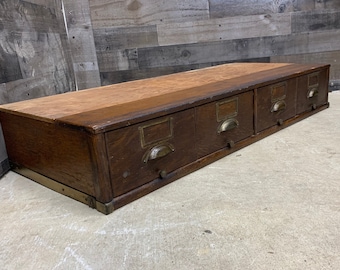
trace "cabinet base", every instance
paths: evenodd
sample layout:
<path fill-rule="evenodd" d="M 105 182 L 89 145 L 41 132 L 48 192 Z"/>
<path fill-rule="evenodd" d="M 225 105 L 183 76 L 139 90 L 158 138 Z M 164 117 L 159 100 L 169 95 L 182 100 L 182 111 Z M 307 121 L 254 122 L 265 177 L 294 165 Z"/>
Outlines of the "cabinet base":
<path fill-rule="evenodd" d="M 104 214 L 110 214 L 116 209 L 121 207 L 155 190 L 176 180 L 234 152 L 249 145 L 293 124 L 329 107 L 329 102 L 311 111 L 306 112 L 286 121 L 245 139 L 232 145 L 227 145 L 225 148 L 199 159 L 170 173 L 165 178 L 158 178 L 133 190 L 122 195 L 114 198 L 110 202 L 106 203 L 99 202 L 95 198 L 68 186 L 62 184 L 56 181 L 31 170 L 27 168 L 17 166 L 12 163 L 12 170 L 46 187 L 66 196 L 70 197 L 95 209 Z"/>

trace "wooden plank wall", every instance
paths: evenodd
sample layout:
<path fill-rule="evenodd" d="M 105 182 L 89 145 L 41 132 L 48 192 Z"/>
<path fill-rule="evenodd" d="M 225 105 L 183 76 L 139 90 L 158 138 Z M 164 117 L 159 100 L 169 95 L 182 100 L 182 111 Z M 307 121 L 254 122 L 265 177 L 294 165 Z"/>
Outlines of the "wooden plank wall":
<path fill-rule="evenodd" d="M 17 0 L 2 0 L 0 3 L 0 104 L 60 93 L 70 91 L 75 89 L 73 71 L 70 53 L 67 40 L 64 21 L 61 10 L 61 1 L 57 0 L 29 0 L 25 1 Z"/>
<path fill-rule="evenodd" d="M 340 0 L 334 0 L 141 0 L 0 0 L 0 104 L 87 88 L 200 68 L 237 61 L 255 62 L 319 62 L 332 64 L 331 77 L 333 85 L 340 85 Z"/>
<path fill-rule="evenodd" d="M 77 90 L 100 86 L 100 78 L 94 41 L 88 0 L 66 0 L 62 1 L 65 17 L 65 23 L 67 26 L 68 39 L 72 56 L 73 69 L 75 77 L 76 86 Z"/>
<path fill-rule="evenodd" d="M 285 62 L 319 62 L 332 64 L 331 73 L 331 80 L 340 80 L 340 0 L 334 0 L 219 0 L 130 0 L 126 1 L 114 0 L 89 0 L 97 56 L 102 85 L 149 77 L 236 61 Z"/>

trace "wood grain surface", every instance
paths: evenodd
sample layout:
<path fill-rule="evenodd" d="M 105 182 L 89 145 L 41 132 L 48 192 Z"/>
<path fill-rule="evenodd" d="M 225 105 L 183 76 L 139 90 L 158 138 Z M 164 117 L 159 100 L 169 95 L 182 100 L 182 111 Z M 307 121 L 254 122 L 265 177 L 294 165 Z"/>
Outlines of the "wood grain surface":
<path fill-rule="evenodd" d="M 71 91 L 74 89 L 72 63 L 69 55 L 64 21 L 61 15 L 61 1 L 47 1 L 42 5 L 37 1 L 0 1 L 0 82 L 5 84 L 0 94 L 1 98 L 0 103 L 5 103 Z"/>
<path fill-rule="evenodd" d="M 339 50 L 337 36 L 339 35 L 338 18 L 338 13 L 340 9 L 340 2 L 335 0 L 322 1 L 316 0 L 303 0 L 299 1 L 287 0 L 271 0 L 257 1 L 249 0 L 233 1 L 212 0 L 190 1 L 183 3 L 175 1 L 156 3 L 152 0 L 128 1 L 123 2 L 104 0 L 91 0 L 90 6 L 95 35 L 95 42 L 102 85 L 151 76 L 158 76 L 164 74 L 164 70 L 175 70 L 175 66 L 182 67 L 182 71 L 200 67 L 202 63 L 206 65 L 216 62 L 228 62 L 240 60 L 290 55 L 297 55 L 329 52 Z M 143 34 L 148 27 L 150 32 Z M 204 13 L 199 14 L 198 9 Z M 206 8 L 207 14 L 203 12 Z"/>
<path fill-rule="evenodd" d="M 63 1 L 63 5 L 65 17 L 65 23 L 67 26 L 67 34 L 72 56 L 73 68 L 75 75 L 76 86 L 78 90 L 99 86 L 100 86 L 100 78 L 98 69 L 98 65 L 94 43 L 91 19 L 88 0 L 73 0 L 71 1 Z"/>
<path fill-rule="evenodd" d="M 218 19 L 214 19 L 167 24 L 161 24 L 157 26 L 159 45 L 167 45 L 195 43 L 209 42 L 223 40 L 229 40 L 245 38 L 271 36 L 286 35 L 291 33 L 291 14 L 260 14 L 262 15 L 246 16 L 238 16 Z"/>
<path fill-rule="evenodd" d="M 91 16 L 94 28 L 107 27 L 113 27 L 151 25 L 162 23 L 177 22 L 205 19 L 209 19 L 209 5 L 207 0 L 184 1 L 180 0 L 174 0 L 170 1 L 166 0 L 130 0 L 126 1 L 114 0 L 89 0 L 90 4 Z"/>
<path fill-rule="evenodd" d="M 191 89 L 218 82 L 220 83 L 231 79 L 254 73 L 254 69 L 258 72 L 278 69 L 284 67 L 290 66 L 290 64 L 280 63 L 276 64 L 272 63 L 235 63 L 225 65 L 164 76 L 161 77 L 118 84 L 76 92 L 67 93 L 50 97 L 46 97 L 3 105 L 1 109 L 13 110 L 19 113 L 23 113 L 50 120 L 61 118 L 67 116 L 104 108 L 150 98 L 155 96 L 164 95 L 175 92 L 180 92 L 186 89 Z M 64 108 L 60 111 L 60 103 Z"/>
<path fill-rule="evenodd" d="M 178 65 L 188 65 L 202 62 L 206 63 L 210 61 L 232 60 L 261 57 L 266 57 L 274 55 L 284 55 L 304 53 L 314 53 L 326 51 L 334 51 L 340 49 L 340 44 L 337 39 L 340 33 L 339 29 L 332 31 L 317 31 L 309 33 L 303 33 L 288 35 L 263 37 L 259 38 L 250 38 L 203 43 L 186 44 L 179 46 L 178 45 L 143 48 L 138 49 L 138 63 L 140 68 L 153 67 L 173 66 Z"/>

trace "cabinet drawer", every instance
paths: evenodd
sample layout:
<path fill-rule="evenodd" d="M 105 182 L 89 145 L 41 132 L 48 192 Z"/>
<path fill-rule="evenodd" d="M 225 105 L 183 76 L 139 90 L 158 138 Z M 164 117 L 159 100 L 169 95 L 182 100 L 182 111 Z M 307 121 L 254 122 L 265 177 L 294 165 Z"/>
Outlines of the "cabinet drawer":
<path fill-rule="evenodd" d="M 257 130 L 255 131 L 259 132 L 275 125 L 280 124 L 284 121 L 295 116 L 296 110 L 296 78 L 263 87 L 257 89 L 257 126 L 256 124 Z"/>
<path fill-rule="evenodd" d="M 297 92 L 297 114 L 298 114 L 315 109 L 319 106 L 327 103 L 328 95 L 328 70 L 323 70 L 321 71 L 312 73 L 302 76 L 298 77 Z"/>
<path fill-rule="evenodd" d="M 231 147 L 234 143 L 252 135 L 254 131 L 253 130 L 253 91 L 248 91 L 248 92 L 215 102 L 210 103 L 196 108 L 196 145 L 199 158 L 200 157 L 207 155 L 225 147 Z"/>
<path fill-rule="evenodd" d="M 110 163 L 110 173 L 114 196 L 119 196 L 133 189 L 158 178 L 166 178 L 167 174 L 195 160 L 194 147 L 194 140 L 191 138 L 194 131 L 194 109 L 187 110 L 164 117 L 159 118 L 106 133 L 106 140 L 108 156 Z"/>

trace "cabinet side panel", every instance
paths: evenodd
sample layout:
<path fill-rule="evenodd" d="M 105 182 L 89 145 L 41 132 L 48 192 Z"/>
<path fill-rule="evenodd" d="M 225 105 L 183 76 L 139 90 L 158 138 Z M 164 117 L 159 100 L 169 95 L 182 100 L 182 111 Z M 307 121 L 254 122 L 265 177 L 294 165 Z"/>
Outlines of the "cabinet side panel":
<path fill-rule="evenodd" d="M 40 121 L 3 112 L 0 112 L 0 120 L 3 127 L 3 131 L 10 161 L 17 165 L 22 166 L 87 194 L 94 196 L 94 192 L 93 179 L 94 177 L 88 142 L 87 134 L 84 132 L 67 128 L 50 123 Z"/>
<path fill-rule="evenodd" d="M 113 200 L 113 194 L 111 184 L 111 180 L 109 168 L 108 154 L 107 153 L 105 137 L 104 133 L 99 134 L 93 135 L 90 138 L 91 154 L 92 158 L 93 169 L 96 173 L 94 179 L 94 187 L 96 195 L 96 200 L 102 203 L 107 203 Z"/>

